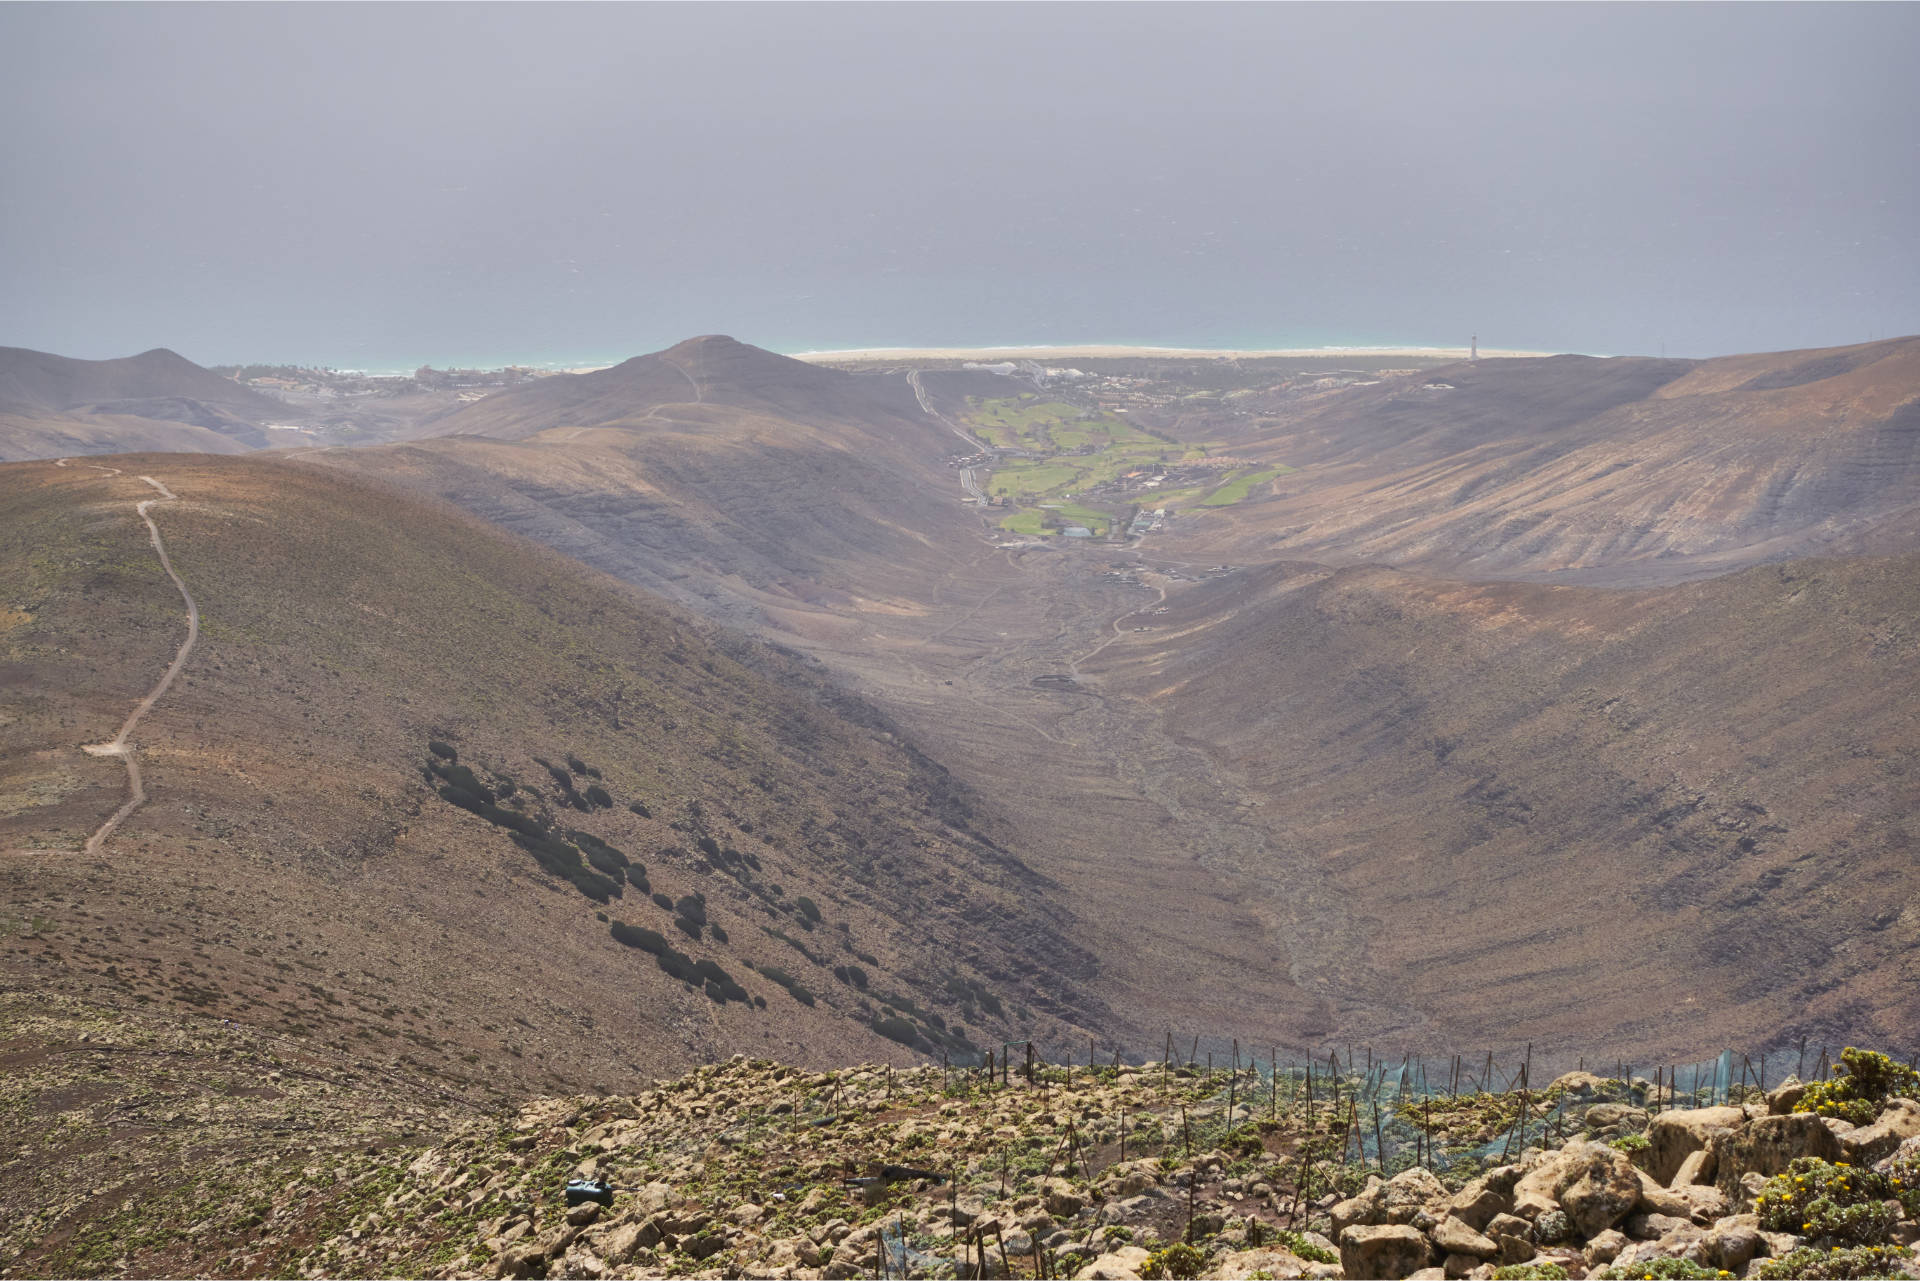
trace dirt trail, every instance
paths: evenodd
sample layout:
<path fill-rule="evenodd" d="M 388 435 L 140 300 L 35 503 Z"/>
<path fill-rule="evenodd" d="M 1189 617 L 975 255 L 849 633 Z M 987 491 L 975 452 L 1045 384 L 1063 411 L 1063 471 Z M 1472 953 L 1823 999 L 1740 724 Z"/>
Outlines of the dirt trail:
<path fill-rule="evenodd" d="M 157 503 L 178 500 L 162 481 L 144 475 L 138 478 L 159 492 L 160 497 L 140 500 L 135 509 L 147 526 L 151 542 L 163 568 L 180 593 L 187 607 L 187 634 L 172 661 L 155 687 L 137 704 L 121 726 L 115 738 L 105 743 L 83 745 L 83 751 L 96 756 L 119 756 L 128 770 L 128 800 L 88 839 L 86 853 L 97 853 L 117 827 L 145 801 L 146 795 L 137 759 L 128 739 L 139 722 L 178 677 L 199 637 L 199 610 L 185 584 L 172 565 L 160 533 L 148 510 Z M 97 468 L 118 474 L 117 469 Z M 63 458 L 56 465 L 68 465 Z"/>

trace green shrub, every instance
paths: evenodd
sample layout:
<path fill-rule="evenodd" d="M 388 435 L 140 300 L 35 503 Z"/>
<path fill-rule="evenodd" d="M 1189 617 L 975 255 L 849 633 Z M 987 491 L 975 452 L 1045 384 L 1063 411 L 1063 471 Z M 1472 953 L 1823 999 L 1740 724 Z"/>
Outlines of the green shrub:
<path fill-rule="evenodd" d="M 703 897 L 696 894 L 682 897 L 673 906 L 680 915 L 699 925 L 705 925 L 707 921 L 706 908 Z"/>
<path fill-rule="evenodd" d="M 611 936 L 622 945 L 643 950 L 656 955 L 671 950 L 664 936 L 653 930 L 632 926 L 620 921 L 613 921 L 610 925 Z"/>
<path fill-rule="evenodd" d="M 565 768 L 541 761 L 557 785 L 570 794 L 574 789 L 574 784 L 572 776 Z"/>
<path fill-rule="evenodd" d="M 695 964 L 691 957 L 672 948 L 669 948 L 656 956 L 658 967 L 675 979 L 690 983 L 695 980 Z"/>
<path fill-rule="evenodd" d="M 1888 1195 L 1899 1201 L 1908 1218 L 1920 1219 L 1920 1154 L 1895 1160 L 1889 1166 L 1885 1174 L 1889 1190 Z"/>
<path fill-rule="evenodd" d="M 757 969 L 763 977 L 787 990 L 790 996 L 801 1004 L 811 1007 L 816 1003 L 814 995 L 787 972 L 775 966 L 762 966 Z"/>
<path fill-rule="evenodd" d="M 1310 1262 L 1332 1264 L 1340 1262 L 1337 1254 L 1311 1242 L 1300 1232 L 1289 1229 L 1281 1229 L 1274 1233 L 1275 1239 L 1297 1256 Z"/>
<path fill-rule="evenodd" d="M 1612 1140 L 1610 1146 L 1624 1153 L 1631 1153 L 1647 1148 L 1650 1144 L 1650 1140 L 1645 1133 L 1631 1133 L 1619 1137 Z"/>
<path fill-rule="evenodd" d="M 1849 1281 L 1856 1278 L 1900 1278 L 1909 1275 L 1901 1264 L 1909 1257 L 1906 1252 L 1885 1245 L 1823 1250 L 1802 1248 L 1780 1257 L 1763 1261 L 1751 1275 L 1759 1281 Z"/>
<path fill-rule="evenodd" d="M 629 803 L 628 807 L 630 811 L 639 816 L 646 818 L 652 818 L 652 811 L 646 804 L 637 800 Z"/>
<path fill-rule="evenodd" d="M 597 771 L 591 771 L 577 756 L 570 754 L 566 758 L 567 768 L 575 774 L 597 776 Z"/>
<path fill-rule="evenodd" d="M 457 749 L 443 741 L 436 739 L 430 739 L 428 745 L 430 751 L 436 756 L 448 761 L 457 761 Z"/>
<path fill-rule="evenodd" d="M 1569 1275 L 1563 1266 L 1556 1264 L 1513 1264 L 1496 1268 L 1493 1274 L 1495 1281 L 1566 1281 Z M 1688 1268 L 1699 1269 L 1694 1271 L 1663 1273 L 1659 1276 L 1680 1278 L 1693 1277 L 1713 1278 L 1732 1275 L 1715 1272 L 1681 1260 L 1662 1259 L 1659 1264 L 1682 1263 Z M 1652 1274 L 1652 1264 L 1647 1271 Z M 1636 1271 L 1635 1276 L 1642 1275 Z"/>
<path fill-rule="evenodd" d="M 613 800 L 609 792 L 602 786 L 596 783 L 588 786 L 583 793 L 589 804 L 603 808 L 611 808 Z"/>
<path fill-rule="evenodd" d="M 651 894 L 652 901 L 663 910 L 670 912 L 674 912 L 674 901 L 667 894 L 656 892 Z"/>
<path fill-rule="evenodd" d="M 703 925 L 684 916 L 676 915 L 673 919 L 674 926 L 693 940 L 698 941 L 702 938 Z"/>
<path fill-rule="evenodd" d="M 795 899 L 795 905 L 803 917 L 810 922 L 818 922 L 822 919 L 821 914 L 816 904 L 808 896 L 800 896 Z"/>
<path fill-rule="evenodd" d="M 711 858 L 718 858 L 720 854 L 720 848 L 716 840 L 709 835 L 702 835 L 696 840 L 696 845 L 699 850 Z"/>
<path fill-rule="evenodd" d="M 1164 1247 L 1149 1256 L 1143 1275 L 1150 1278 L 1174 1278 L 1185 1279 L 1201 1277 L 1206 1264 L 1206 1256 L 1204 1252 L 1184 1242 L 1177 1242 Z"/>
<path fill-rule="evenodd" d="M 1888 1177 L 1866 1170 L 1809 1157 L 1794 1158 L 1786 1172 L 1770 1179 L 1756 1197 L 1755 1208 L 1764 1229 L 1798 1234 L 1823 1247 L 1838 1244 L 1866 1245 L 1884 1241 L 1899 1215 L 1882 1200 L 1894 1193 Z"/>
<path fill-rule="evenodd" d="M 909 1047 L 914 1046 L 919 1039 L 918 1031 L 910 1021 L 894 1016 L 884 1016 L 875 1019 L 872 1025 L 874 1030 L 883 1036 Z"/>
<path fill-rule="evenodd" d="M 726 945 L 730 940 L 727 933 L 718 923 L 710 923 L 708 927 L 715 941 Z"/>
<path fill-rule="evenodd" d="M 835 966 L 833 972 L 842 982 L 861 990 L 866 990 L 868 983 L 868 976 L 865 971 L 856 966 L 843 966 Z"/>
<path fill-rule="evenodd" d="M 1913 1097 L 1920 1094 L 1920 1073 L 1882 1053 L 1849 1047 L 1842 1051 L 1840 1066 L 1841 1075 L 1832 1080 L 1812 1082 L 1794 1108 L 1794 1112 L 1807 1112 L 1844 1119 L 1857 1125 L 1868 1124 L 1877 1118 L 1887 1099 L 1898 1096 Z"/>

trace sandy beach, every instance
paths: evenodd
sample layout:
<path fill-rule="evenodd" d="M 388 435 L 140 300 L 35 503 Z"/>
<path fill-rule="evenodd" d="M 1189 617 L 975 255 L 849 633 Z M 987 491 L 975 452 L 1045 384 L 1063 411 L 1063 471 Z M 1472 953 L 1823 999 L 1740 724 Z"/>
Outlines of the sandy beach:
<path fill-rule="evenodd" d="M 1402 357 L 1431 360 L 1466 360 L 1470 354 L 1468 347 L 1331 347 L 1264 349 L 1229 349 L 1104 345 L 1086 345 L 964 348 L 872 348 L 788 353 L 795 359 L 823 364 L 902 360 L 971 360 L 989 363 L 1006 360 L 1124 359 L 1129 358 L 1224 359 L 1382 357 Z M 1479 351 L 1480 358 L 1530 358 L 1558 354 L 1553 352 L 1484 348 Z"/>

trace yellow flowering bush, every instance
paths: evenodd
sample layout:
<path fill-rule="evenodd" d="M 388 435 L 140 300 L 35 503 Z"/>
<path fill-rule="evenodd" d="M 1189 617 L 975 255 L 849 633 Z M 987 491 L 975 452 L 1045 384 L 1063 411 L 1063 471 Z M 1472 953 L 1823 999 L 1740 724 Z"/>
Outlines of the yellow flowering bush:
<path fill-rule="evenodd" d="M 1866 1245 L 1885 1241 L 1899 1214 L 1883 1200 L 1892 1193 L 1888 1177 L 1841 1163 L 1831 1163 L 1814 1157 L 1796 1158 L 1786 1172 L 1769 1180 L 1756 1197 L 1755 1210 L 1764 1229 L 1801 1235 L 1820 1245 L 1839 1243 Z"/>
<path fill-rule="evenodd" d="M 1870 1124 L 1878 1115 L 1887 1099 L 1898 1096 L 1920 1097 L 1920 1073 L 1882 1053 L 1847 1047 L 1841 1055 L 1841 1075 L 1832 1080 L 1811 1082 L 1793 1110 L 1834 1117 L 1858 1124 Z"/>

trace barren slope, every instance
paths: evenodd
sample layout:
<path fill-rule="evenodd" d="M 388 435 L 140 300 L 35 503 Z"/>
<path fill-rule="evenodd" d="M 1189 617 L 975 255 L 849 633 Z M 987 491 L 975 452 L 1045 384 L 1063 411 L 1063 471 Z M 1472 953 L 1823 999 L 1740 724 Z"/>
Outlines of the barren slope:
<path fill-rule="evenodd" d="M 1292 565 L 1241 573 L 1174 596 L 1169 614 L 1143 617 L 1088 666 L 1106 692 L 1148 700 L 1178 738 L 1201 745 L 1260 799 L 1262 824 L 1326 873 L 1353 914 L 1354 941 L 1434 1020 L 1415 1045 L 1503 1044 L 1524 1027 L 1528 1039 L 1671 1057 L 1719 1044 L 1783 1044 L 1801 1033 L 1912 1042 L 1920 1030 L 1920 869 L 1913 856 L 1920 799 L 1920 557 L 1798 562 L 1674 588 L 1640 591 L 1445 582 L 1388 571 Z"/>
<path fill-rule="evenodd" d="M 0 805 L 0 975 L 9 986 L 158 1009 L 200 1011 L 389 1067 L 406 1065 L 467 1096 L 546 1085 L 605 1086 L 742 1049 L 817 1061 L 908 1052 L 871 1028 L 890 997 L 923 1055 L 994 1037 L 1103 1018 L 1075 994 L 1090 971 L 1045 883 L 997 843 L 994 813 L 797 657 L 718 636 L 640 594 L 456 512 L 370 483 L 278 461 L 163 456 L 111 460 L 125 475 L 23 463 L 0 470 L 0 579 L 7 582 Z M 93 858 L 78 853 L 86 837 L 121 801 L 124 771 L 78 748 L 107 738 L 179 644 L 181 609 L 132 510 L 145 472 L 181 496 L 153 513 L 203 615 L 201 639 L 180 679 L 134 733 L 150 797 Z M 722 1003 L 662 972 L 642 934 L 615 941 L 611 921 L 651 932 L 745 990 Z M 675 928 L 702 915 L 722 930 Z"/>
<path fill-rule="evenodd" d="M 1571 581 L 1628 583 L 1674 581 L 1848 545 L 1879 525 L 1902 520 L 1920 497 L 1920 338 L 1837 349 L 1732 357 L 1701 362 L 1563 357 L 1459 364 L 1351 390 L 1296 411 L 1274 406 L 1282 425 L 1233 442 L 1234 451 L 1297 466 L 1251 501 L 1203 517 L 1185 541 L 1194 554 L 1248 560 L 1288 556 L 1346 562 L 1381 561 L 1467 576 L 1559 575 Z"/>

